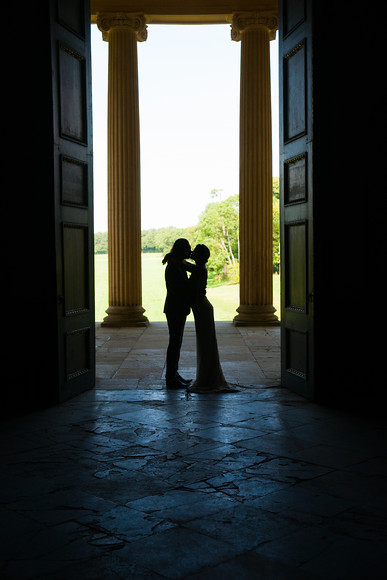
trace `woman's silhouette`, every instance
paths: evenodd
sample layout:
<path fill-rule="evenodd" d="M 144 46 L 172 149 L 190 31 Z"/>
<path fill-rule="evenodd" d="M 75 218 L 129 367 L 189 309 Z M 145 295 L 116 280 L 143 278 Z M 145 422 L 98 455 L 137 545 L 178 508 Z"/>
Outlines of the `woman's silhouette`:
<path fill-rule="evenodd" d="M 195 261 L 196 265 L 186 264 L 187 269 L 192 272 L 189 281 L 189 286 L 192 310 L 194 315 L 196 334 L 197 356 L 197 370 L 195 382 L 188 389 L 189 392 L 201 392 L 205 393 L 209 392 L 236 391 L 237 389 L 230 387 L 225 379 L 220 363 L 215 328 L 213 307 L 206 297 L 207 273 L 206 264 L 210 256 L 210 252 L 207 246 L 200 244 L 195 247 L 190 257 Z"/>

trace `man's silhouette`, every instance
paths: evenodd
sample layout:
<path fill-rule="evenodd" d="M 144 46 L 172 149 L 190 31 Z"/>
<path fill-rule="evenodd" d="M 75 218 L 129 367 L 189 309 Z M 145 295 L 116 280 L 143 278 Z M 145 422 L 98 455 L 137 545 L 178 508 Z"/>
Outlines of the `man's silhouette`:
<path fill-rule="evenodd" d="M 171 252 L 166 255 L 163 260 L 163 264 L 167 263 L 165 273 L 165 277 L 167 293 L 165 301 L 164 310 L 167 320 L 169 332 L 169 341 L 166 358 L 166 384 L 168 388 L 185 388 L 192 381 L 183 379 L 178 372 L 178 366 L 186 318 L 190 311 L 190 306 L 188 280 L 187 273 L 183 260 L 191 256 L 191 248 L 189 242 L 183 238 L 179 238 L 173 245 Z"/>

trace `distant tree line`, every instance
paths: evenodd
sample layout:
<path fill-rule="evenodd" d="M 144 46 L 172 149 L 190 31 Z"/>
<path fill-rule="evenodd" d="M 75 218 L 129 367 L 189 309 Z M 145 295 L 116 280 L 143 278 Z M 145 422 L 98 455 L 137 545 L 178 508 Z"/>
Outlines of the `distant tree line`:
<path fill-rule="evenodd" d="M 108 252 L 108 233 L 106 232 L 99 232 L 94 234 L 94 253 L 97 254 L 107 254 Z"/>
<path fill-rule="evenodd" d="M 239 195 L 233 195 L 224 200 L 221 199 L 221 190 L 212 189 L 211 194 L 212 201 L 206 207 L 199 217 L 199 221 L 197 225 L 186 228 L 167 227 L 163 228 L 143 230 L 141 234 L 142 251 L 146 253 L 158 253 L 165 254 L 170 250 L 175 240 L 182 237 L 187 238 L 190 242 L 192 247 L 200 243 L 207 245 L 212 253 L 208 266 L 209 278 L 211 282 L 224 282 L 235 283 L 239 282 Z M 279 178 L 273 178 L 273 272 L 278 274 L 280 261 L 279 252 Z M 95 234 L 95 254 L 107 254 L 107 232 Z"/>

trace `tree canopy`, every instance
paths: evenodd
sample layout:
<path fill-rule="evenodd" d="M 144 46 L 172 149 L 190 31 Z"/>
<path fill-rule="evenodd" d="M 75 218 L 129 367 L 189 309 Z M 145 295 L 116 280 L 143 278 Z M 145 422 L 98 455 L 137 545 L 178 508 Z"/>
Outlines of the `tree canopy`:
<path fill-rule="evenodd" d="M 166 227 L 155 229 L 142 230 L 141 235 L 142 251 L 148 253 L 160 253 L 165 254 L 170 251 L 175 240 L 182 237 L 188 239 L 193 249 L 197 243 L 208 245 L 211 255 L 208 265 L 209 281 L 236 283 L 239 281 L 239 196 L 235 194 L 222 201 L 221 190 L 213 189 L 210 193 L 212 200 L 206 207 L 200 216 L 198 224 L 187 228 Z M 280 224 L 279 209 L 279 178 L 273 178 L 273 272 L 278 273 L 280 260 L 279 251 Z M 107 232 L 95 234 L 95 253 L 107 253 L 108 240 Z"/>
<path fill-rule="evenodd" d="M 239 195 L 232 195 L 225 200 L 214 201 L 208 204 L 205 209 L 199 217 L 199 222 L 196 228 L 195 243 L 201 243 L 207 245 L 211 253 L 211 260 L 208 265 L 209 273 L 236 283 L 239 281 L 239 269 L 238 265 L 239 251 L 238 243 L 239 233 Z M 218 199 L 217 190 L 212 190 L 212 197 Z"/>

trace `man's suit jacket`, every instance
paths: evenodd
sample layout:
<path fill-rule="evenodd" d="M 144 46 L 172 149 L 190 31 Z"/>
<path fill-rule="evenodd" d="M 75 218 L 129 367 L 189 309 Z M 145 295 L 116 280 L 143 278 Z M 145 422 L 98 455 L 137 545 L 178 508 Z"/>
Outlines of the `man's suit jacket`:
<path fill-rule="evenodd" d="M 164 313 L 168 316 L 187 316 L 190 312 L 190 308 L 189 289 L 187 272 L 181 261 L 171 258 L 168 262 L 165 271 L 165 278 L 167 293 L 164 306 Z"/>

